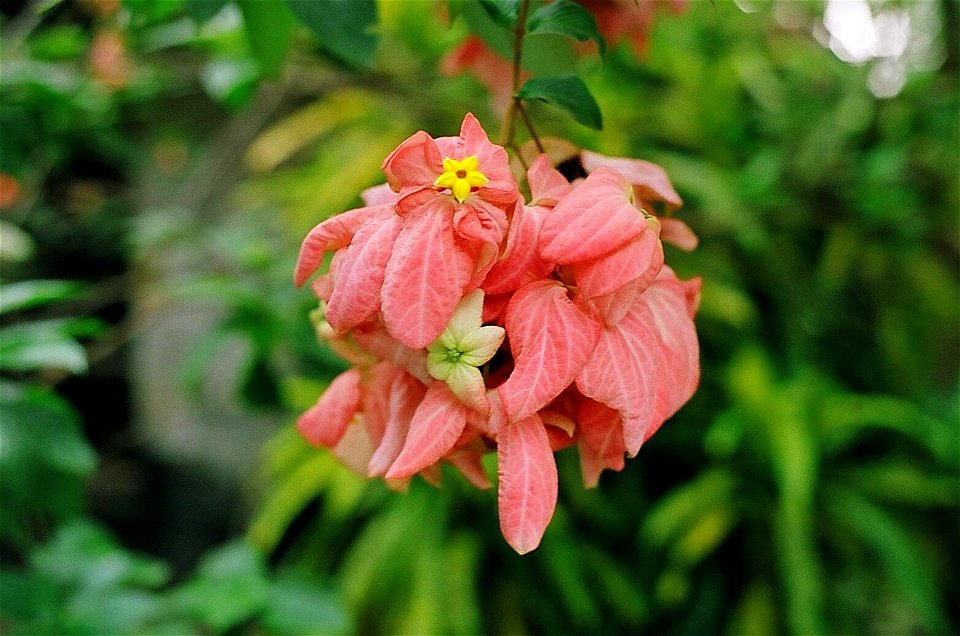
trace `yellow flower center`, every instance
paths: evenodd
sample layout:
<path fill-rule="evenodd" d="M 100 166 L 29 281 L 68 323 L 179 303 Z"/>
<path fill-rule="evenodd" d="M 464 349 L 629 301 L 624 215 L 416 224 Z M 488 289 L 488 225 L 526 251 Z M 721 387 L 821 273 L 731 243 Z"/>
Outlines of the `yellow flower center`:
<path fill-rule="evenodd" d="M 434 185 L 445 188 L 449 188 L 458 201 L 462 203 L 470 193 L 474 187 L 479 187 L 489 182 L 484 174 L 478 170 L 478 159 L 474 154 L 459 160 L 447 157 L 443 159 L 443 172 L 436 180 Z"/>

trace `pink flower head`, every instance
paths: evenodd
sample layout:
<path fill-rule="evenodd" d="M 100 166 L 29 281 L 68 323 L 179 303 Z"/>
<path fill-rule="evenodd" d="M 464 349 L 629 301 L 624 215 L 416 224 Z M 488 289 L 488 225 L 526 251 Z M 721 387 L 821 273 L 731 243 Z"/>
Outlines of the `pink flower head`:
<path fill-rule="evenodd" d="M 693 321 L 699 293 L 699 280 L 683 282 L 664 263 L 661 239 L 667 220 L 650 214 L 654 204 L 670 209 L 682 203 L 660 167 L 644 162 L 583 153 L 589 176 L 571 185 L 544 156 L 537 157 L 526 174 L 532 201 L 523 202 L 502 148 L 492 145 L 474 117 L 467 115 L 459 136 L 434 139 L 421 131 L 404 142 L 383 162 L 388 184 L 363 192 L 367 206 L 333 217 L 314 228 L 303 242 L 295 276 L 300 285 L 318 269 L 326 252 L 333 252 L 329 270 L 313 284 L 321 306 L 312 315 L 318 336 L 356 366 L 336 378 L 314 406 L 300 417 L 297 428 L 310 443 L 329 448 L 349 467 L 401 489 L 415 473 L 435 484 L 443 461 L 453 465 L 480 488 L 491 485 L 480 458 L 496 451 L 500 527 L 507 542 L 522 555 L 538 546 L 557 503 L 556 449 L 577 446 L 585 485 L 594 487 L 605 469 L 617 470 L 693 394 L 699 379 L 699 350 Z"/>
<path fill-rule="evenodd" d="M 657 10 L 665 7 L 674 13 L 680 13 L 686 8 L 687 0 L 576 0 L 591 12 L 596 20 L 598 29 L 607 41 L 614 44 L 622 40 L 629 40 L 636 55 L 643 55 L 647 52 L 648 34 Z"/>
<path fill-rule="evenodd" d="M 498 257 L 508 226 L 508 216 L 519 201 L 519 192 L 511 174 L 505 150 L 491 143 L 476 118 L 469 114 L 464 119 L 460 136 L 434 139 L 422 130 L 405 141 L 384 161 L 383 168 L 393 195 L 379 187 L 365 192 L 365 199 L 376 204 L 333 217 L 314 228 L 303 242 L 294 281 L 301 285 L 320 265 L 325 251 L 343 252 L 333 279 L 327 318 L 335 332 L 344 332 L 380 315 L 390 335 L 412 349 L 422 349 L 441 335 L 462 296 L 479 286 L 485 274 Z"/>

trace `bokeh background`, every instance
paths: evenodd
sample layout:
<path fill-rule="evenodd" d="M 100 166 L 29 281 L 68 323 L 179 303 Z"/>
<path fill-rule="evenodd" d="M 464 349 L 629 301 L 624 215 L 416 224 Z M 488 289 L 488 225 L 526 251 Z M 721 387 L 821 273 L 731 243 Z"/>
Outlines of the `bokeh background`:
<path fill-rule="evenodd" d="M 606 473 L 595 490 L 583 490 L 575 455 L 559 452 L 561 491 L 557 512 L 538 551 L 519 558 L 498 534 L 495 493 L 476 491 L 451 471 L 438 490 L 416 479 L 405 495 L 361 479 L 298 438 L 292 423 L 345 364 L 317 343 L 306 315 L 316 301 L 290 283 L 299 240 L 316 222 L 359 204 L 359 190 L 383 181 L 379 163 L 395 145 L 417 129 L 452 135 L 468 110 L 495 132 L 502 112 L 476 77 L 441 73 L 443 59 L 469 32 L 440 2 L 379 1 L 377 55 L 368 69 L 344 63 L 271 2 L 208 0 L 45 0 L 3 3 L 0 21 L 0 634 L 584 633 L 727 634 L 946 634 L 960 631 L 960 426 L 958 399 L 960 228 L 960 113 L 958 105 L 960 6 L 955 0 L 692 0 L 681 13 L 656 6 L 644 51 L 613 42 L 605 60 L 585 54 L 577 64 L 605 114 L 604 131 L 591 132 L 546 106 L 530 106 L 540 131 L 610 155 L 644 158 L 663 165 L 686 203 L 680 214 L 702 238 L 694 253 L 667 250 L 667 260 L 683 277 L 702 276 L 700 390 L 621 473 Z"/>

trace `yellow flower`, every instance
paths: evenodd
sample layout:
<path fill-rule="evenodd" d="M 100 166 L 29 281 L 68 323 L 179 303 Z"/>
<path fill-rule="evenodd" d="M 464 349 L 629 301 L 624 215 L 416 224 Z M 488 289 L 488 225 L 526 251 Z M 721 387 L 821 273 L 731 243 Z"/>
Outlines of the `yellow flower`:
<path fill-rule="evenodd" d="M 447 157 L 443 159 L 443 167 L 444 171 L 436 180 L 434 185 L 449 188 L 458 201 L 462 203 L 470 193 L 472 188 L 484 185 L 488 180 L 483 173 L 478 170 L 478 160 L 475 154 L 458 160 Z"/>

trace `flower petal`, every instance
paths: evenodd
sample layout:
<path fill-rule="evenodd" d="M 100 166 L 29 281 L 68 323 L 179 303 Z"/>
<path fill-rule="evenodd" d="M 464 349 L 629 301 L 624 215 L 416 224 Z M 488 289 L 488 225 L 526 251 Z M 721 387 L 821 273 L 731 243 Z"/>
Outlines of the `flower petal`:
<path fill-rule="evenodd" d="M 459 343 L 459 348 L 462 353 L 460 361 L 471 366 L 478 367 L 490 360 L 499 348 L 505 337 L 505 331 L 502 327 L 489 325 L 481 327 L 464 336 Z"/>
<path fill-rule="evenodd" d="M 444 344 L 449 347 L 456 346 L 464 336 L 480 328 L 482 320 L 484 292 L 478 288 L 467 295 L 459 301 L 453 315 L 442 336 L 443 341 L 449 334 L 451 341 L 448 346 L 445 339 Z"/>
<path fill-rule="evenodd" d="M 526 285 L 517 291 L 507 308 L 505 324 L 510 347 L 516 364 L 509 377 L 498 389 L 509 420 L 516 421 L 532 415 L 555 398 L 573 381 L 589 358 L 599 337 L 600 327 L 570 301 L 563 286 L 556 281 L 540 281 Z"/>
<path fill-rule="evenodd" d="M 402 229 L 396 241 L 386 269 L 382 297 L 382 314 L 389 333 L 400 342 L 413 349 L 424 348 L 438 337 L 449 321 L 471 275 L 474 266 L 469 259 L 456 245 L 449 216 L 433 213 L 432 206 L 427 205 L 406 218 Z"/>
<path fill-rule="evenodd" d="M 562 198 L 547 216 L 539 237 L 540 255 L 545 259 L 562 265 L 595 258 L 616 249 L 641 233 L 647 226 L 642 214 L 632 204 L 627 196 L 628 186 L 620 175 L 608 169 L 600 168 L 574 187 L 569 194 Z"/>
<path fill-rule="evenodd" d="M 355 368 L 344 372 L 335 378 L 313 407 L 300 416 L 297 423 L 297 428 L 302 437 L 315 446 L 334 447 L 343 436 L 347 426 L 355 414 L 359 405 L 361 395 L 359 370 Z"/>
<path fill-rule="evenodd" d="M 458 363 L 459 362 L 449 359 L 447 351 L 428 351 L 427 358 L 427 368 L 431 376 L 437 380 L 446 381 Z"/>
<path fill-rule="evenodd" d="M 397 479 L 410 476 L 434 464 L 454 447 L 466 424 L 467 407 L 455 396 L 443 382 L 435 381 L 429 385 L 425 396 L 413 415 L 409 431 L 401 452 L 386 474 L 388 479 Z"/>
<path fill-rule="evenodd" d="M 486 396 L 486 390 L 481 372 L 477 367 L 461 362 L 454 364 L 445 381 L 450 390 L 465 404 L 471 408 L 482 413 L 490 412 Z"/>
<path fill-rule="evenodd" d="M 557 469 L 546 431 L 538 416 L 534 415 L 505 425 L 498 439 L 498 505 L 501 530 L 508 544 L 519 554 L 525 554 L 536 548 L 539 544 L 556 506 L 558 487 Z"/>

